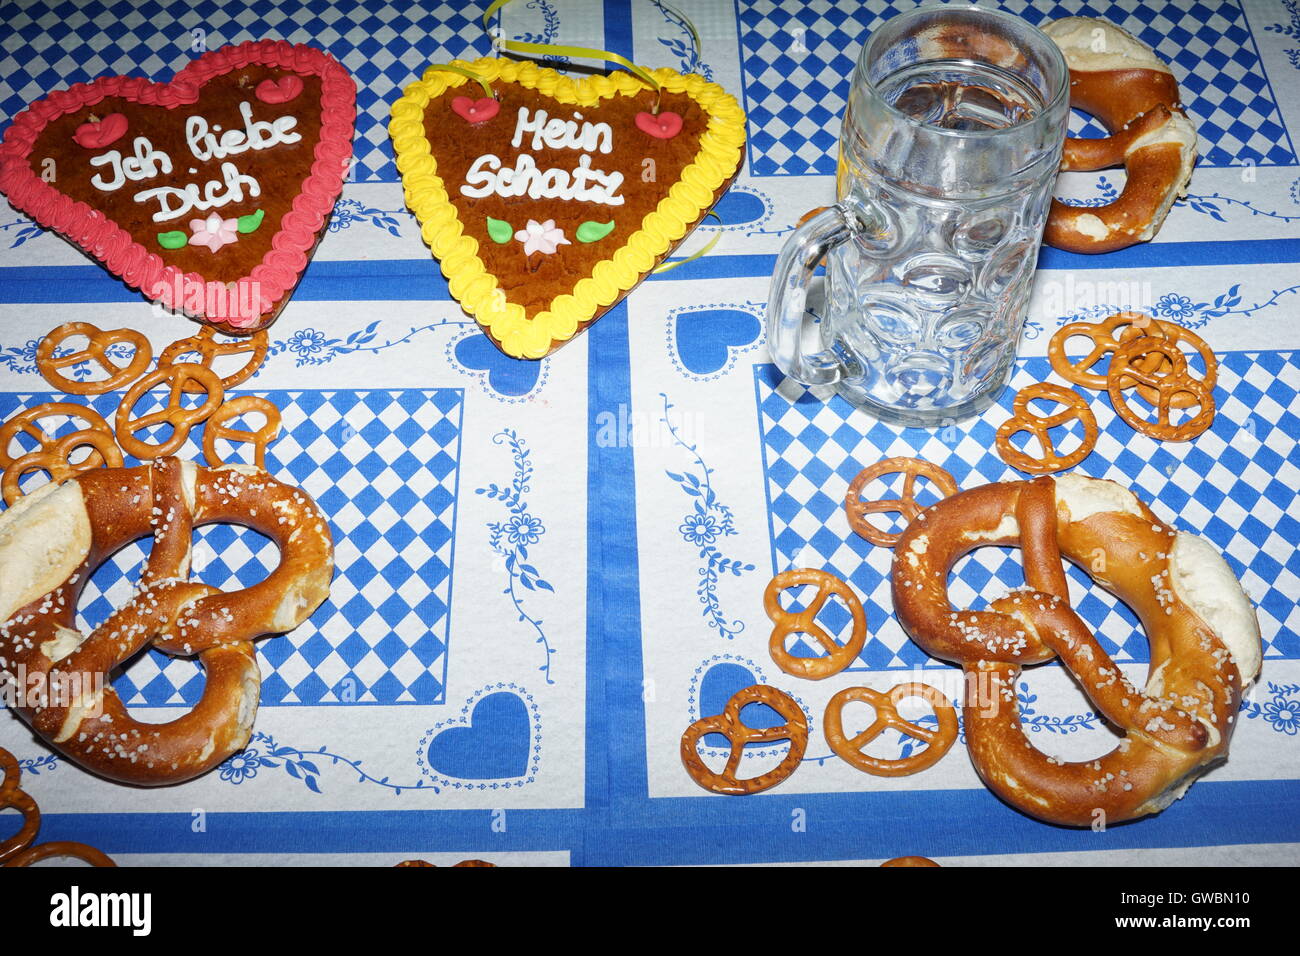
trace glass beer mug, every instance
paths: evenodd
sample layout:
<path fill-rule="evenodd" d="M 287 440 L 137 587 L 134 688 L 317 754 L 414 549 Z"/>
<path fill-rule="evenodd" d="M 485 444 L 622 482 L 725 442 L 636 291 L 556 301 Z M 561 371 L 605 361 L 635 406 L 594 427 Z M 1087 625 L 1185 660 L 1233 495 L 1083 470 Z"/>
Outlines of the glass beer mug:
<path fill-rule="evenodd" d="M 851 403 L 890 423 L 931 428 L 978 414 L 994 402 L 1010 374 L 1025 317 L 1039 247 L 1068 122 L 1068 72 L 1061 52 L 1043 32 L 1011 14 L 971 7 L 927 7 L 891 19 L 873 33 L 859 56 L 841 130 L 836 204 L 808 219 L 788 240 L 776 263 L 767 313 L 768 346 L 773 359 L 785 374 L 807 385 L 831 385 Z M 821 260 L 826 264 L 824 299 L 816 329 L 807 328 L 808 287 Z"/>

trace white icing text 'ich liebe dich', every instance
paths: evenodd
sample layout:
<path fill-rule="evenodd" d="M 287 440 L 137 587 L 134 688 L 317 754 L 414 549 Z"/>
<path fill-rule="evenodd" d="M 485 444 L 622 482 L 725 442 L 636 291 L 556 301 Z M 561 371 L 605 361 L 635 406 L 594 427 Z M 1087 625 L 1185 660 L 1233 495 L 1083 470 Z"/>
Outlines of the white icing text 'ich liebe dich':
<path fill-rule="evenodd" d="M 227 158 L 252 150 L 260 150 L 301 141 L 301 134 L 293 131 L 298 119 L 293 116 L 282 116 L 270 121 L 253 120 L 251 103 L 243 102 L 239 106 L 245 128 L 222 131 L 197 114 L 187 118 L 186 141 L 191 153 L 199 161 L 221 160 L 222 180 L 210 180 L 202 185 L 191 183 L 181 187 L 161 186 L 139 191 L 132 197 L 135 202 L 157 201 L 160 209 L 152 215 L 153 222 L 164 222 L 182 217 L 194 210 L 204 211 L 243 201 L 245 196 L 259 197 L 261 188 L 255 177 L 242 173 Z M 101 172 L 92 177 L 91 184 L 101 191 L 113 192 L 129 181 L 137 182 L 172 172 L 172 160 L 165 151 L 155 149 L 147 137 L 137 137 L 133 143 L 134 155 L 123 157 L 117 149 L 93 157 L 89 162 L 93 167 L 108 166 L 108 176 Z"/>

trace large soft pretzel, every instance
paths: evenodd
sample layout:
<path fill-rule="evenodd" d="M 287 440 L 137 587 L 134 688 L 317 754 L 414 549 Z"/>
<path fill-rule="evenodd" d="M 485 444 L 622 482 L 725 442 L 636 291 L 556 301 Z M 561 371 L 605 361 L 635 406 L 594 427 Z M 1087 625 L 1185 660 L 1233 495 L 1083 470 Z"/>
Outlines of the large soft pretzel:
<path fill-rule="evenodd" d="M 959 664 L 966 672 L 965 731 L 972 761 L 987 785 L 1007 802 L 1040 819 L 1064 825 L 1111 823 L 1157 812 L 1182 795 L 1193 780 L 1226 754 L 1243 687 L 1257 675 L 1261 659 L 1260 634 L 1252 606 L 1222 556 L 1202 538 L 1167 527 L 1128 490 L 1112 482 L 1069 475 L 986 485 L 940 501 L 909 524 L 895 550 L 891 588 L 898 618 L 910 635 L 930 655 Z M 1058 656 L 1077 678 L 1097 711 L 1126 735 L 1112 752 L 1096 760 L 1066 763 L 1035 749 L 1022 729 L 1014 686 L 1022 667 Z M 1152 647 L 1145 690 L 1129 683 L 1069 603 L 1061 557 L 1070 559 L 1134 610 Z M 953 609 L 947 594 L 948 573 L 959 557 L 982 545 L 1018 545 L 1022 548 L 1028 589 L 1000 598 L 980 613 Z"/>
<path fill-rule="evenodd" d="M 14 708 L 52 748 L 82 766 L 110 779 L 141 785 L 174 784 L 205 773 L 247 744 L 260 695 L 260 676 L 251 641 L 261 636 L 289 631 L 304 621 L 327 597 L 333 570 L 333 547 L 328 525 L 314 502 L 303 492 L 249 466 L 200 467 L 167 457 L 144 466 L 87 471 L 61 485 L 47 484 L 0 515 L 0 682 L 42 675 L 47 698 Z M 207 674 L 202 697 L 190 712 L 165 724 L 142 723 L 131 716 L 112 687 L 110 674 L 147 646 L 174 656 L 197 656 Z M 189 579 L 193 527 L 212 523 L 238 524 L 266 534 L 280 549 L 280 563 L 264 581 L 237 592 L 224 592 Z M 97 567 L 120 547 L 149 535 L 154 540 L 133 598 L 86 636 L 75 628 L 78 595 Z M 53 693 L 58 687 L 78 689 L 75 699 Z"/>
<path fill-rule="evenodd" d="M 1043 29 L 1062 50 L 1069 68 L 1071 105 L 1096 117 L 1111 135 L 1100 139 L 1066 139 L 1061 167 L 1062 171 L 1089 171 L 1124 165 L 1128 179 L 1119 198 L 1102 207 L 1077 207 L 1053 200 L 1044 238 L 1049 245 L 1076 253 L 1102 253 L 1150 240 L 1160 228 L 1175 199 L 1185 195 L 1196 157 L 1197 132 L 1182 110 L 1177 82 L 1166 64 L 1144 43 L 1108 21 L 1086 17 L 1069 17 L 1048 23 Z"/>

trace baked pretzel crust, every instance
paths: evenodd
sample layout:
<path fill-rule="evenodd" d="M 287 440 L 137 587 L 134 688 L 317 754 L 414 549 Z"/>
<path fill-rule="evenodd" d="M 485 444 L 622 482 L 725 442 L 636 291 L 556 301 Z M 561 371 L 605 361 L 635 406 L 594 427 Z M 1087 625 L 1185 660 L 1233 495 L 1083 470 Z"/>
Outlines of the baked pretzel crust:
<path fill-rule="evenodd" d="M 253 639 L 294 629 L 327 598 L 333 571 L 333 546 L 328 524 L 311 497 L 253 467 L 202 468 L 170 457 L 144 466 L 87 471 L 59 487 L 47 486 L 0 516 L 0 567 L 18 556 L 62 559 L 69 576 L 16 609 L 0 626 L 0 680 L 9 679 L 23 667 L 27 676 L 43 675 L 46 687 L 79 687 L 76 700 L 50 699 L 13 708 L 51 748 L 83 767 L 111 780 L 147 786 L 177 783 L 202 775 L 247 745 L 261 692 Z M 111 685 L 110 674 L 148 646 L 173 656 L 197 657 L 207 676 L 202 696 L 192 710 L 167 724 L 142 723 L 131 716 Z M 268 536 L 280 550 L 280 563 L 262 582 L 228 593 L 190 580 L 192 528 L 213 522 L 245 526 Z M 83 587 L 100 563 L 124 545 L 151 535 L 154 542 L 132 599 L 86 636 L 76 629 L 76 607 Z M 41 542 L 68 527 L 87 529 L 82 541 Z"/>
<path fill-rule="evenodd" d="M 1078 827 L 1095 823 L 1099 811 L 1110 824 L 1159 811 L 1180 796 L 1198 775 L 1226 756 L 1244 682 L 1254 677 L 1258 662 L 1259 627 L 1242 626 L 1226 639 L 1247 653 L 1244 676 L 1220 633 L 1181 597 L 1173 556 L 1181 537 L 1126 490 L 1113 483 L 1073 476 L 1061 495 L 1057 478 L 1044 477 L 1029 481 L 989 484 L 940 501 L 906 529 L 895 552 L 891 587 L 897 615 L 909 636 L 931 655 L 960 665 L 966 673 L 965 729 L 972 763 L 990 789 L 1005 801 L 1040 820 Z M 1064 762 L 1035 749 L 1022 727 L 1014 686 L 1022 667 L 1060 655 L 1100 714 L 1126 734 L 1114 751 L 1094 761 Z M 1149 638 L 1152 658 L 1145 691 L 1129 683 L 1069 604 L 1061 556 L 1079 566 L 1136 612 Z M 1028 589 L 995 601 L 985 612 L 952 609 L 947 592 L 948 574 L 958 558 L 983 545 L 1021 545 Z M 1071 519 L 1070 495 L 1082 513 Z M 1116 505 L 1113 511 L 1094 507 L 1098 501 Z"/>
<path fill-rule="evenodd" d="M 1069 206 L 1053 199 L 1044 236 L 1045 243 L 1070 252 L 1090 254 L 1114 251 L 1151 239 L 1160 228 L 1174 200 L 1185 195 L 1197 154 L 1197 134 L 1182 108 L 1178 84 L 1169 69 L 1146 44 L 1104 19 L 1071 16 L 1045 25 L 1043 29 L 1061 48 L 1070 73 L 1070 106 L 1094 115 L 1110 134 L 1101 139 L 1065 139 L 1061 171 L 1092 171 L 1124 165 L 1127 179 L 1122 192 L 1112 203 L 1098 207 Z"/>

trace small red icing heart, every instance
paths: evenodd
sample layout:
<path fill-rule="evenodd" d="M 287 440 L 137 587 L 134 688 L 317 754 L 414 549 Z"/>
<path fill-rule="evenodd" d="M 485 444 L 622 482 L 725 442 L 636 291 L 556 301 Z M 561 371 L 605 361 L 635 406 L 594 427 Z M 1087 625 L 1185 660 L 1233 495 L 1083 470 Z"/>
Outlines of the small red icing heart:
<path fill-rule="evenodd" d="M 303 91 L 304 85 L 300 77 L 288 73 L 277 80 L 268 79 L 264 80 L 257 85 L 254 92 L 257 99 L 268 104 L 282 104 L 292 101 Z"/>
<path fill-rule="evenodd" d="M 472 124 L 483 123 L 495 117 L 499 111 L 499 104 L 497 100 L 487 97 L 476 100 L 463 96 L 453 98 L 451 105 L 453 111 Z"/>
<path fill-rule="evenodd" d="M 681 131 L 683 124 L 682 116 L 673 111 L 662 111 L 656 115 L 646 112 L 640 112 L 636 114 L 635 123 L 640 130 L 655 138 L 662 139 L 670 139 Z"/>
<path fill-rule="evenodd" d="M 127 132 L 128 122 L 125 116 L 119 113 L 113 113 L 96 122 L 87 122 L 79 125 L 73 135 L 74 142 L 87 149 L 100 149 L 113 143 Z"/>

